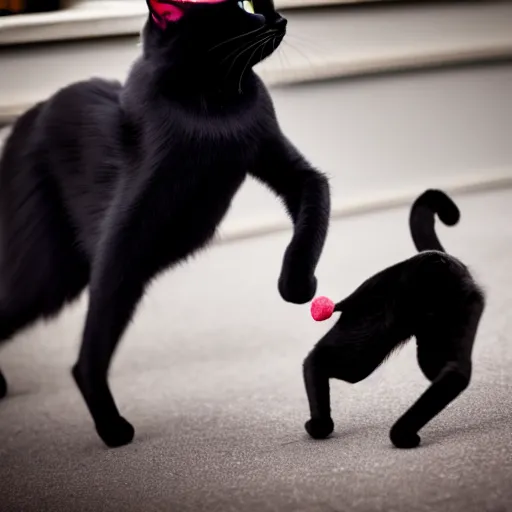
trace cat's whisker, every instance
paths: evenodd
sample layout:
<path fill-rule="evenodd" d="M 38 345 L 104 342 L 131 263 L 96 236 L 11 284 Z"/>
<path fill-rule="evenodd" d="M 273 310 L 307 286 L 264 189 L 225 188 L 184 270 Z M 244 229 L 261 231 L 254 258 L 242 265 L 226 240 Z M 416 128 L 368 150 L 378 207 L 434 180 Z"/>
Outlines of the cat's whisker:
<path fill-rule="evenodd" d="M 308 56 L 302 51 L 290 43 L 288 42 L 286 42 L 288 46 L 301 56 L 307 61 L 309 65 L 313 67 L 313 64 Z"/>
<path fill-rule="evenodd" d="M 260 63 L 263 59 L 263 55 L 265 47 L 268 41 L 266 41 L 262 46 L 260 57 Z M 272 39 L 274 39 L 273 37 Z"/>
<path fill-rule="evenodd" d="M 219 43 L 208 50 L 210 52 L 224 45 L 239 39 L 255 34 L 261 31 L 265 30 L 266 27 L 263 26 L 256 29 L 237 36 L 228 39 L 220 43 Z"/>
<path fill-rule="evenodd" d="M 277 52 L 275 52 L 279 58 L 280 62 L 282 68 L 285 69 L 284 63 L 282 57 L 282 47 L 281 47 L 279 48 L 278 48 Z"/>
<path fill-rule="evenodd" d="M 312 43 L 306 42 L 308 41 L 303 41 L 297 38 L 297 39 L 291 41 L 294 45 L 306 51 L 316 54 L 327 54 L 331 52 L 331 49 L 324 45 L 325 46 L 316 45 Z"/>
<path fill-rule="evenodd" d="M 225 76 L 226 80 L 233 69 L 236 61 L 245 53 L 255 47 L 258 48 L 260 43 L 265 39 L 259 39 L 258 41 L 252 44 L 245 48 L 241 51 L 239 53 L 235 58 L 231 64 L 229 69 Z"/>
<path fill-rule="evenodd" d="M 239 82 L 238 91 L 240 93 L 242 92 L 241 88 L 242 80 L 246 70 L 247 70 L 248 66 L 256 52 L 259 50 L 260 46 L 257 46 L 253 52 L 252 52 L 243 69 L 241 73 Z M 273 36 L 270 35 L 263 41 L 259 43 L 264 47 L 268 41 Z"/>
<path fill-rule="evenodd" d="M 266 40 L 267 37 L 272 37 L 267 34 L 263 37 L 252 43 L 248 46 L 244 47 L 236 56 L 233 60 L 225 76 L 226 80 L 234 66 L 235 63 L 239 58 L 243 54 L 256 46 L 257 46 L 256 50 L 262 42 Z M 225 60 L 227 59 L 222 59 Z"/>
<path fill-rule="evenodd" d="M 257 45 L 262 41 L 260 40 L 256 41 L 258 42 L 254 42 L 247 46 L 244 46 L 237 54 L 232 61 L 225 75 L 224 80 L 225 78 L 226 81 L 230 74 L 233 69 L 236 62 L 239 58 L 239 57 L 252 48 Z"/>
<path fill-rule="evenodd" d="M 310 38 L 306 38 L 305 36 L 300 36 L 300 37 L 294 34 L 287 34 L 286 38 L 286 42 L 287 41 L 291 38 L 298 42 L 299 43 L 304 44 L 304 43 L 308 45 L 313 49 L 316 51 L 325 52 L 329 50 L 326 46 L 322 46 L 317 43 L 319 42 L 315 40 Z"/>
<path fill-rule="evenodd" d="M 290 64 L 288 57 L 285 52 L 284 47 L 280 47 L 279 52 L 280 58 L 281 56 L 284 63 L 284 68 L 288 68 L 289 69 L 291 67 Z"/>
<path fill-rule="evenodd" d="M 223 63 L 231 57 L 242 49 L 242 52 L 253 47 L 256 43 L 257 44 L 263 40 L 268 34 L 269 33 L 265 33 L 255 41 L 244 43 L 243 43 L 234 50 L 232 51 L 228 54 L 222 59 L 220 61 L 221 65 Z"/>
<path fill-rule="evenodd" d="M 282 47 L 277 48 L 277 52 L 276 49 L 276 45 L 277 37 L 272 38 L 272 49 L 271 56 L 272 56 L 276 55 L 279 59 L 280 63 L 282 69 L 286 69 L 283 61 L 281 51 L 282 53 Z"/>

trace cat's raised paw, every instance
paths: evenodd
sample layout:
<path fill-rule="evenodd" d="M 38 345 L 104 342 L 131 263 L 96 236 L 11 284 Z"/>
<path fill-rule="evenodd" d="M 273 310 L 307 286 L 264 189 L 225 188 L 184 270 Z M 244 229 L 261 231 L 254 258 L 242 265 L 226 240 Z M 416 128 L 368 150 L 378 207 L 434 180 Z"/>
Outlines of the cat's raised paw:
<path fill-rule="evenodd" d="M 97 433 L 106 445 L 111 448 L 119 447 L 128 444 L 133 440 L 135 431 L 133 426 L 126 420 L 120 416 L 113 421 L 106 422 L 105 424 L 96 426 Z"/>
<path fill-rule="evenodd" d="M 305 429 L 310 436 L 314 439 L 325 439 L 333 432 L 334 428 L 334 424 L 332 419 L 324 419 L 312 418 L 305 423 Z"/>
<path fill-rule="evenodd" d="M 413 432 L 408 431 L 395 427 L 393 427 L 390 432 L 390 438 L 393 444 L 396 448 L 405 449 L 409 449 L 418 447 L 421 441 L 421 439 L 419 435 Z"/>

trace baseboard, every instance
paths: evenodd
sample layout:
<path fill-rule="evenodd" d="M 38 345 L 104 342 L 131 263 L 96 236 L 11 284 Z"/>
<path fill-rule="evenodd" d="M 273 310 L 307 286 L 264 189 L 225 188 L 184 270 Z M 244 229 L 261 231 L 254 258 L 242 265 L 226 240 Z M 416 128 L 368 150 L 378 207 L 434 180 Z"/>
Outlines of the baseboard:
<path fill-rule="evenodd" d="M 380 194 L 373 193 L 354 198 L 346 199 L 339 197 L 333 199 L 331 218 L 334 220 L 402 207 L 410 206 L 414 200 L 424 190 L 415 187 L 395 192 L 388 192 Z M 256 237 L 263 236 L 291 229 L 291 224 L 281 219 L 257 217 L 258 218 L 227 221 L 222 225 L 215 243 L 223 244 Z M 447 180 L 443 183 L 437 182 L 434 188 L 439 188 L 450 194 L 455 195 L 480 193 L 493 190 L 498 190 L 506 188 L 512 188 L 512 169 L 505 169 L 474 176 L 467 176 L 456 179 Z"/>

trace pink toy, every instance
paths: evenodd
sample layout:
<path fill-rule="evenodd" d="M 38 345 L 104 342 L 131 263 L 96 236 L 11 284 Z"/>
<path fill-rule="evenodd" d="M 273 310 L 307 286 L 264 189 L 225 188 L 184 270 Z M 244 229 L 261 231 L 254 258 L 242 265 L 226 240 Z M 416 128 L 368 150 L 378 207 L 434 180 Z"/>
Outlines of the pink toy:
<path fill-rule="evenodd" d="M 324 296 L 321 296 L 314 299 L 311 305 L 311 315 L 315 321 L 322 321 L 330 318 L 334 310 L 335 305 L 332 300 Z"/>

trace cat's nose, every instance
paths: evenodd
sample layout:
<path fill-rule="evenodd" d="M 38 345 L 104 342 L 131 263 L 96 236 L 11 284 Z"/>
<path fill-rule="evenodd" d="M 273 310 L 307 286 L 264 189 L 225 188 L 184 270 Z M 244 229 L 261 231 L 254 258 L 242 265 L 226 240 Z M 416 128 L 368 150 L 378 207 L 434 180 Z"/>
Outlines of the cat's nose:
<path fill-rule="evenodd" d="M 286 19 L 282 17 L 278 17 L 280 18 L 276 19 L 272 27 L 278 30 L 282 30 L 284 31 L 287 25 L 287 19 Z"/>

